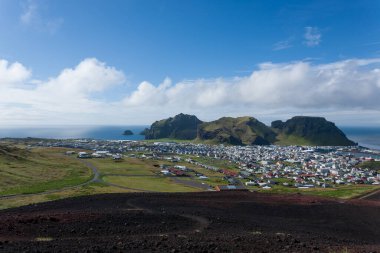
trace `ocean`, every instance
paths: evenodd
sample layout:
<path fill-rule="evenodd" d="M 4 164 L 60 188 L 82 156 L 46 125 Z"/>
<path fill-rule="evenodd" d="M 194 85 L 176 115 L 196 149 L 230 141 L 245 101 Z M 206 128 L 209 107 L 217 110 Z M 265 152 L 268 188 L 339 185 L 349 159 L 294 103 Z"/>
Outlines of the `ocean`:
<path fill-rule="evenodd" d="M 0 128 L 0 138 L 10 137 L 13 138 L 25 138 L 29 137 L 38 138 L 66 139 L 71 139 L 86 138 L 108 140 L 143 140 L 144 136 L 139 134 L 149 126 L 63 126 L 65 127 L 59 126 L 55 127 L 24 127 L 4 128 Z M 135 134 L 126 136 L 122 134 L 126 130 L 130 130 Z"/>
<path fill-rule="evenodd" d="M 380 127 L 340 127 L 340 128 L 346 135 L 349 139 L 356 142 L 360 145 L 369 148 L 373 149 L 380 150 Z"/>
<path fill-rule="evenodd" d="M 61 139 L 76 138 L 86 138 L 112 140 L 143 140 L 145 136 L 138 134 L 149 126 L 63 126 L 65 127 L 59 126 L 55 127 L 24 127 L 4 128 L 0 128 L 0 138 L 10 137 L 15 138 L 24 138 L 28 137 Z M 339 127 L 346 134 L 348 138 L 358 143 L 362 146 L 374 149 L 380 150 L 380 127 Z M 131 130 L 135 135 L 125 136 L 122 134 L 126 130 Z"/>

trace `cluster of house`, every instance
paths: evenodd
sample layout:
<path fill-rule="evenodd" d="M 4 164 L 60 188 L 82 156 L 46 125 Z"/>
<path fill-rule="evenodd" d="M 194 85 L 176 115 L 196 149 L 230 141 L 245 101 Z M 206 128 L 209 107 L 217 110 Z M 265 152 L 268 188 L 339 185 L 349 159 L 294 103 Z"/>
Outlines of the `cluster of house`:
<path fill-rule="evenodd" d="M 300 188 L 329 187 L 338 184 L 344 185 L 349 184 L 380 184 L 380 175 L 374 170 L 359 166 L 363 161 L 380 159 L 380 152 L 369 150 L 359 147 L 315 147 L 293 146 L 233 146 L 180 143 L 168 143 L 158 142 L 152 143 L 132 141 L 79 140 L 46 140 L 40 141 L 36 145 L 40 146 L 73 148 L 93 151 L 92 153 L 82 152 L 78 153 L 79 158 L 112 157 L 119 160 L 127 151 L 129 156 L 138 156 L 145 159 L 161 159 L 174 162 L 183 159 L 187 162 L 195 164 L 209 170 L 216 171 L 224 174 L 226 179 L 230 185 L 237 185 L 240 179 L 245 179 L 247 185 L 253 185 L 268 189 L 273 185 L 281 183 L 285 186 L 291 186 Z M 197 157 L 207 157 L 211 159 L 228 161 L 237 166 L 238 170 L 230 170 L 197 161 Z M 184 176 L 190 170 L 186 167 L 176 166 L 169 168 L 162 168 L 161 173 L 179 176 Z M 205 177 L 202 173 L 199 177 Z"/>
<path fill-rule="evenodd" d="M 109 151 L 105 150 L 98 150 L 100 151 L 91 152 L 91 153 L 83 151 L 81 151 L 77 153 L 77 157 L 82 159 L 93 158 L 102 158 L 111 157 L 115 160 L 122 160 L 123 155 L 119 153 L 114 154 Z M 65 155 L 75 155 L 76 153 L 76 151 L 66 151 Z"/>

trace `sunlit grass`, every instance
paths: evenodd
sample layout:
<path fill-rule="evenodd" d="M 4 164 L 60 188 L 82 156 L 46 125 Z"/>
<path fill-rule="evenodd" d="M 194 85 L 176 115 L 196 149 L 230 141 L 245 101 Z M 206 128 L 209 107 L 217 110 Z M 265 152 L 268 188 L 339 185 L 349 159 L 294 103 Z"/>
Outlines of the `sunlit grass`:
<path fill-rule="evenodd" d="M 92 176 L 92 171 L 86 166 L 79 161 L 71 157 L 64 156 L 61 150 L 47 148 L 45 149 L 37 149 L 30 152 L 26 152 L 23 150 L 16 150 L 11 154 L 0 154 L 0 195 L 23 194 L 37 193 L 45 191 L 79 184 L 88 181 Z"/>
<path fill-rule="evenodd" d="M 199 189 L 190 187 L 173 182 L 170 178 L 164 177 L 129 177 L 109 176 L 105 176 L 103 179 L 104 181 L 123 186 L 131 188 L 143 190 L 147 191 L 164 192 L 184 192 L 199 191 Z"/>

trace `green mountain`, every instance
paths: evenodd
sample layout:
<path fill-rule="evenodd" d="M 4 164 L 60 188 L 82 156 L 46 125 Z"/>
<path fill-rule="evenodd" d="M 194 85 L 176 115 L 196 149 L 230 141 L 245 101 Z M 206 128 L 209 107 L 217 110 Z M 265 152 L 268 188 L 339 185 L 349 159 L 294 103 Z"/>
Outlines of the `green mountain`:
<path fill-rule="evenodd" d="M 284 122 L 278 120 L 272 122 L 271 127 L 267 126 L 253 117 L 239 117 L 235 118 L 229 117 L 224 117 L 214 121 L 208 122 L 203 122 L 193 115 L 178 114 L 174 117 L 154 122 L 151 127 L 144 130 L 145 139 L 156 139 L 169 138 L 176 139 L 204 141 L 208 143 L 220 143 L 236 145 L 267 145 L 271 144 L 288 145 L 293 145 L 348 146 L 356 144 L 348 139 L 343 132 L 332 123 L 321 117 L 311 117 L 297 116 Z"/>
<path fill-rule="evenodd" d="M 211 140 L 211 142 L 220 143 L 224 143 L 236 145 L 269 145 L 275 141 L 276 134 L 267 126 L 256 119 L 252 117 L 240 117 L 236 118 L 228 117 L 224 117 L 215 121 L 204 123 L 199 126 L 198 132 L 198 136 L 197 136 L 199 140 Z"/>
<path fill-rule="evenodd" d="M 202 122 L 196 116 L 192 115 L 186 115 L 181 113 L 177 115 L 173 118 L 171 117 L 167 119 L 160 120 L 153 123 L 150 128 L 146 129 L 141 133 L 145 135 L 145 139 L 152 139 L 171 138 L 176 139 L 191 140 L 197 138 L 197 131 L 198 127 Z"/>
<path fill-rule="evenodd" d="M 276 144 L 295 145 L 311 145 L 330 146 L 347 146 L 356 145 L 355 143 L 348 139 L 342 131 L 333 123 L 328 121 L 322 117 L 318 117 L 296 116 L 284 122 L 278 120 L 272 122 L 271 126 L 277 134 L 277 140 Z"/>

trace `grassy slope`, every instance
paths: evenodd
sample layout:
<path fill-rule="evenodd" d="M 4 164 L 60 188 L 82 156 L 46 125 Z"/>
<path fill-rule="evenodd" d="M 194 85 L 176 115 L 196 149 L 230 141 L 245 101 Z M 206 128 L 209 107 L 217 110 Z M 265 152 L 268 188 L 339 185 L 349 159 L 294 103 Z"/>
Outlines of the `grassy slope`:
<path fill-rule="evenodd" d="M 66 186 L 77 185 L 90 179 L 92 175 L 91 170 L 81 163 L 72 158 L 61 155 L 61 150 L 50 149 L 42 151 L 43 150 L 38 149 L 28 152 L 22 149 L 15 149 L 10 152 L 4 152 L 0 153 L 0 195 L 18 194 L 25 193 L 33 193 L 42 192 L 48 190 L 61 188 Z"/>
<path fill-rule="evenodd" d="M 277 145 L 313 145 L 313 143 L 301 137 L 292 135 L 286 135 L 281 134 L 277 135 L 277 141 L 274 143 Z"/>
<path fill-rule="evenodd" d="M 205 123 L 201 125 L 203 131 L 212 132 L 218 129 L 224 129 L 224 131 L 219 133 L 218 135 L 228 139 L 230 135 L 241 138 L 242 142 L 247 144 L 251 142 L 257 135 L 257 134 L 252 131 L 246 124 L 251 118 L 247 116 L 245 117 L 240 117 L 236 118 L 228 117 L 224 117 L 215 121 Z M 217 143 L 217 140 L 204 140 L 208 143 Z"/>

